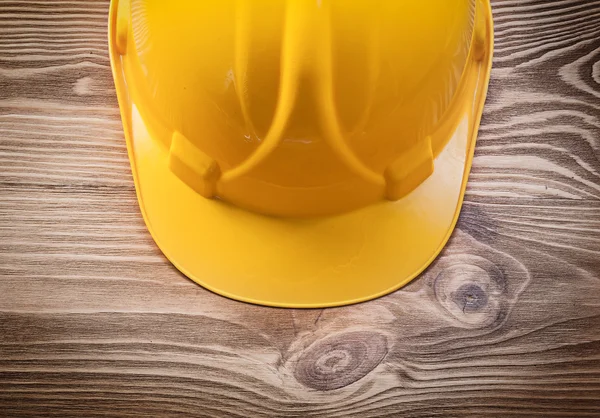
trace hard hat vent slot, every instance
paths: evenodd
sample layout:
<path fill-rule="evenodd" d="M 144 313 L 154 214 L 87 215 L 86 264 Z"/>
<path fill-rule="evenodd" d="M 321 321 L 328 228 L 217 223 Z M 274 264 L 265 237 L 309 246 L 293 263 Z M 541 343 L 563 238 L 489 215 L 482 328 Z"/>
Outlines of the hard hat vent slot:
<path fill-rule="evenodd" d="M 127 51 L 128 35 L 129 30 L 130 10 L 130 4 L 129 0 L 120 0 L 118 4 L 117 16 L 116 35 L 116 42 L 117 50 L 120 55 L 125 55 Z"/>

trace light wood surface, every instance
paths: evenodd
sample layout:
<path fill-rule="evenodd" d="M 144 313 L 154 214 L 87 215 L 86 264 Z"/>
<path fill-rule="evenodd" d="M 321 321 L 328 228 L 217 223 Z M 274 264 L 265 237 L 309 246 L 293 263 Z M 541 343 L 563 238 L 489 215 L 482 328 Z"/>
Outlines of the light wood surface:
<path fill-rule="evenodd" d="M 600 0 L 494 0 L 497 45 L 492 81 L 463 212 L 458 227 L 442 256 L 417 280 L 403 290 L 373 302 L 345 308 L 322 310 L 286 310 L 257 307 L 219 297 L 190 282 L 167 262 L 148 235 L 138 209 L 107 55 L 107 0 L 0 0 L 0 416 L 37 416 L 336 417 L 529 416 L 600 416 Z"/>

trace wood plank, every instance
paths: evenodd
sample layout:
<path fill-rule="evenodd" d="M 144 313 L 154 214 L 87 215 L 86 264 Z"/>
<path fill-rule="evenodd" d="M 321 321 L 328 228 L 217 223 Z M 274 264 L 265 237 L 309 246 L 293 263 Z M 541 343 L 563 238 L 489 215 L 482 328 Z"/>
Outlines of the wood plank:
<path fill-rule="evenodd" d="M 0 416 L 287 416 L 291 417 L 462 416 L 600 416 L 600 0 L 494 0 L 497 43 L 492 81 L 463 212 L 457 230 L 441 257 L 416 281 L 390 296 L 356 306 L 323 310 L 287 310 L 258 307 L 228 300 L 200 288 L 175 270 L 160 253 L 147 232 L 137 206 L 110 69 L 106 39 L 108 0 L 0 0 Z"/>

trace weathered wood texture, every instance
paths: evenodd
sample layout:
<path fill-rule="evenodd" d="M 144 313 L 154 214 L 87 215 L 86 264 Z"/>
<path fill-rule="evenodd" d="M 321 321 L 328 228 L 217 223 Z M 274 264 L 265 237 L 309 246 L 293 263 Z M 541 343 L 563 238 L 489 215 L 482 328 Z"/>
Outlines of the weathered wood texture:
<path fill-rule="evenodd" d="M 137 206 L 107 55 L 107 0 L 0 0 L 0 415 L 7 416 L 276 416 L 368 417 L 383 416 L 600 416 L 600 0 L 494 0 L 497 45 L 493 76 L 464 209 L 455 235 L 439 260 L 408 288 L 376 301 L 346 308 L 314 311 L 268 309 L 234 302 L 207 292 L 178 273 L 159 252 L 145 228 Z"/>

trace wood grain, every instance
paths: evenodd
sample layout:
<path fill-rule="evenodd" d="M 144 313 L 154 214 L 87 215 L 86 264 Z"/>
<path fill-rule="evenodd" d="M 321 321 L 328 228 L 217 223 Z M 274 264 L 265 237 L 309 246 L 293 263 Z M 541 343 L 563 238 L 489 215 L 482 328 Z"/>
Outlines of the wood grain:
<path fill-rule="evenodd" d="M 457 231 L 440 258 L 417 280 L 403 290 L 373 302 L 350 307 L 324 310 L 287 310 L 263 308 L 227 300 L 202 289 L 177 272 L 160 253 L 146 231 L 137 206 L 108 59 L 106 35 L 108 0 L 0 0 L 0 416 L 29 416 L 344 417 L 521 416 L 600 416 L 600 0 L 493 0 L 497 43 L 492 80 L 466 200 Z"/>

